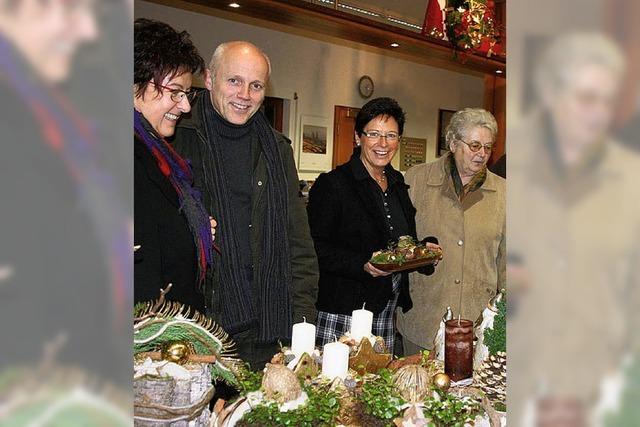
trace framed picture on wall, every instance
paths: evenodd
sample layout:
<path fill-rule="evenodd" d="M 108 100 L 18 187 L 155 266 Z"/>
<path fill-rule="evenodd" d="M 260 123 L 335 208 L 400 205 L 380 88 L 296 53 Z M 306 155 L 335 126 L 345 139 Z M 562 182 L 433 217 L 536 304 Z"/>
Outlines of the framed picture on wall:
<path fill-rule="evenodd" d="M 439 157 L 446 153 L 449 150 L 446 143 L 445 134 L 446 128 L 452 116 L 456 111 L 453 110 L 439 109 L 438 120 L 438 143 L 436 151 L 436 157 Z"/>
<path fill-rule="evenodd" d="M 299 154 L 299 171 L 324 172 L 331 169 L 332 142 L 333 130 L 329 128 L 329 122 L 327 118 L 323 117 L 301 115 Z"/>

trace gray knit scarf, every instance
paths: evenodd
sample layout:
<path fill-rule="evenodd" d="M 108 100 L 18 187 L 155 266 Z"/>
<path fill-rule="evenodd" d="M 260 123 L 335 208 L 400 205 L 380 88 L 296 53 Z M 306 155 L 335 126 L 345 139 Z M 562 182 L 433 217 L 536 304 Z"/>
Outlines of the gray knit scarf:
<path fill-rule="evenodd" d="M 234 233 L 228 233 L 225 239 L 221 239 L 221 256 L 214 257 L 214 270 L 217 277 L 214 298 L 214 312 L 222 314 L 222 318 L 216 319 L 226 331 L 232 334 L 245 330 L 257 321 L 259 330 L 258 338 L 261 343 L 273 343 L 280 339 L 287 340 L 291 336 L 292 316 L 290 289 L 292 280 L 288 234 L 288 195 L 287 175 L 279 151 L 276 135 L 260 110 L 250 121 L 251 134 L 258 139 L 266 164 L 267 177 L 264 190 L 266 201 L 266 207 L 261 240 L 262 253 L 252 256 L 260 260 L 260 267 L 254 272 L 253 286 L 244 267 L 240 262 L 238 241 Z M 214 167 L 210 170 L 204 169 L 204 191 L 208 192 L 213 201 L 213 207 L 220 230 L 234 230 L 234 215 L 228 195 L 227 180 L 223 167 Z M 201 109 L 207 140 L 204 164 L 222 165 L 223 159 L 220 143 L 221 136 L 216 131 L 216 113 L 211 103 L 204 98 L 204 105 Z"/>

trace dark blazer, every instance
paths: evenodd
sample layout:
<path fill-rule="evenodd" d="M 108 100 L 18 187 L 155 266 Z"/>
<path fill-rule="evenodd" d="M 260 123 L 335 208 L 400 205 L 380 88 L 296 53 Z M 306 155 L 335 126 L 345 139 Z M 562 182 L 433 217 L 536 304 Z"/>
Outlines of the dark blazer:
<path fill-rule="evenodd" d="M 299 196 L 298 177 L 291 146 L 283 135 L 276 132 L 279 152 L 286 174 L 282 179 L 287 180 L 288 192 L 288 209 L 289 221 L 288 234 L 290 249 L 292 284 L 290 294 L 292 298 L 294 322 L 302 321 L 304 315 L 309 322 L 317 318 L 314 304 L 317 295 L 318 273 L 318 265 L 312 241 L 310 237 L 304 204 Z M 216 166 L 208 164 L 207 145 L 205 126 L 201 119 L 204 106 L 203 102 L 209 102 L 209 91 L 203 91 L 195 100 L 190 113 L 184 116 L 178 124 L 173 141 L 173 146 L 179 154 L 190 161 L 194 168 L 195 186 L 204 190 L 204 169 Z M 268 178 L 265 158 L 260 149 L 254 156 L 251 225 L 251 246 L 254 271 L 260 271 L 263 250 L 262 245 L 263 226 L 267 208 L 267 201 L 264 183 Z M 208 315 L 217 319 L 221 314 L 215 309 L 225 301 L 216 301 L 213 291 L 207 291 Z M 212 194 L 203 191 L 205 206 L 213 217 L 218 216 L 213 210 Z M 217 282 L 218 276 L 214 273 L 212 280 Z M 213 290 L 217 288 L 217 283 L 212 283 Z"/>
<path fill-rule="evenodd" d="M 159 289 L 164 287 L 169 283 L 173 284 L 171 291 L 167 295 L 167 299 L 187 304 L 204 313 L 204 295 L 196 289 L 197 271 L 197 258 L 194 240 L 185 217 L 179 210 L 178 196 L 174 188 L 160 170 L 155 159 L 141 140 L 134 138 L 134 244 L 142 247 L 134 253 L 134 299 L 136 303 L 159 298 Z"/>
<path fill-rule="evenodd" d="M 366 308 L 376 314 L 380 313 L 392 297 L 392 276 L 374 278 L 363 269 L 364 264 L 369 260 L 373 252 L 385 248 L 390 238 L 384 215 L 366 182 L 370 177 L 359 158 L 359 152 L 355 152 L 350 161 L 330 172 L 321 174 L 310 189 L 308 208 L 309 223 L 317 254 L 320 268 L 319 291 L 316 307 L 321 311 L 351 315 L 352 310 L 361 308 L 366 302 Z M 416 211 L 409 198 L 403 175 L 388 164 L 385 172 L 391 182 L 392 175 L 397 182 L 399 199 L 412 237 L 416 237 L 415 215 Z M 398 304 L 405 312 L 413 306 L 408 291 L 408 274 L 403 272 Z"/>

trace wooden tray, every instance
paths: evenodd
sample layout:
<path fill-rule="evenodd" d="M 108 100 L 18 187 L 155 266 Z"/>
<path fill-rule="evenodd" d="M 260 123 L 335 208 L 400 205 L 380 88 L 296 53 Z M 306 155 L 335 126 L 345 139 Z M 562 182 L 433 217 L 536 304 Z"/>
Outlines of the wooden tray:
<path fill-rule="evenodd" d="M 380 270 L 387 272 L 399 272 L 403 271 L 416 269 L 422 267 L 433 264 L 440 258 L 440 254 L 437 254 L 431 257 L 420 258 L 407 261 L 401 264 L 395 263 L 389 263 L 385 264 L 381 263 L 376 263 L 370 262 L 374 267 Z"/>

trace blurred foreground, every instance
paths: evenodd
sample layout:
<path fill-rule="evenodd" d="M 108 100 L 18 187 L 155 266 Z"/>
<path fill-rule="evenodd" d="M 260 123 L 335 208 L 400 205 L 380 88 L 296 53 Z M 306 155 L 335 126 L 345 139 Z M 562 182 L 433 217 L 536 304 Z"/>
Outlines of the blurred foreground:
<path fill-rule="evenodd" d="M 640 382 L 640 349 L 638 342 L 640 287 L 640 132 L 638 125 L 640 58 L 638 54 L 640 8 L 636 1 L 525 1 L 508 2 L 508 50 L 508 211 L 509 297 L 508 337 L 508 417 L 510 426 L 625 426 L 640 425 L 640 409 L 637 405 Z"/>
<path fill-rule="evenodd" d="M 2 154 L 0 158 L 0 347 L 0 426 L 93 425 L 131 425 L 132 224 L 132 165 L 130 161 L 130 117 L 131 77 L 132 3 L 128 1 L 56 0 L 0 0 L 0 122 L 2 126 Z"/>

